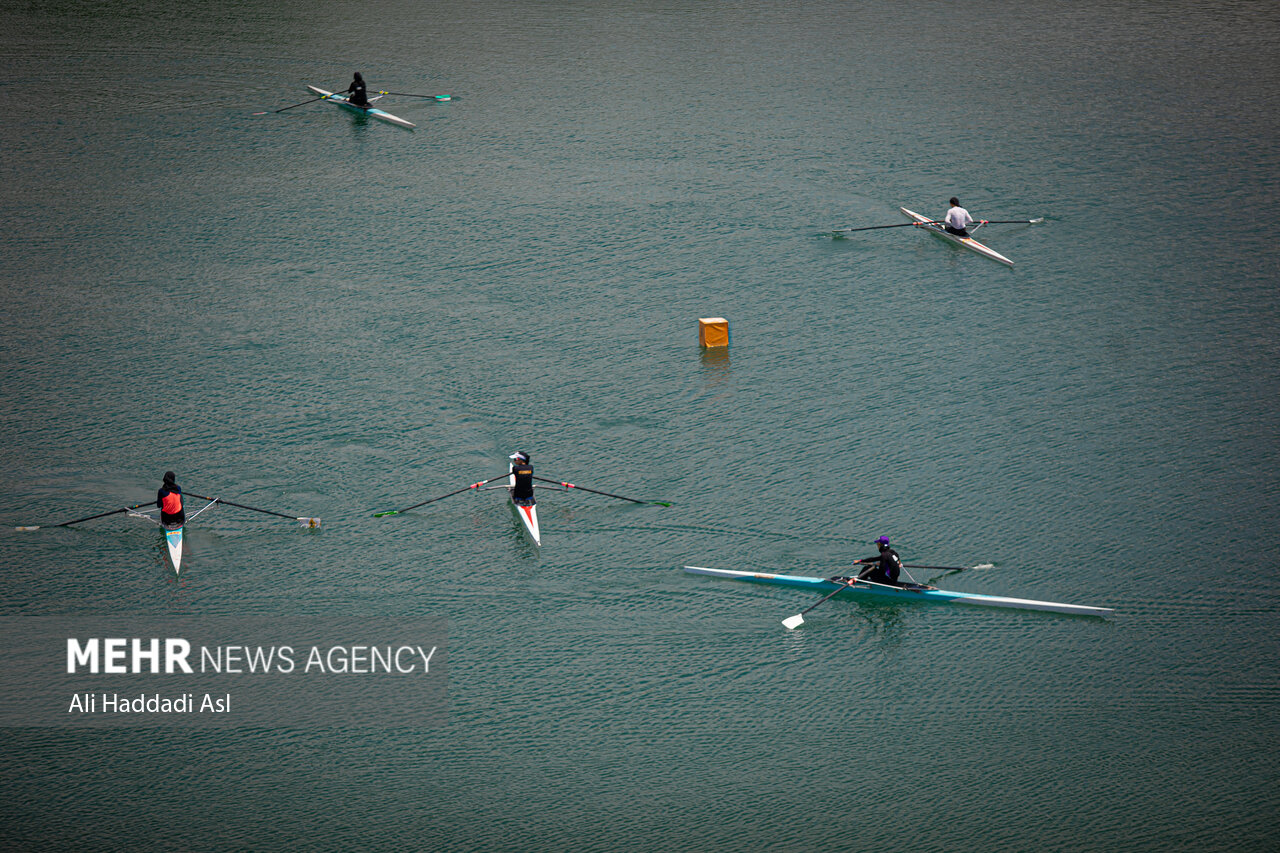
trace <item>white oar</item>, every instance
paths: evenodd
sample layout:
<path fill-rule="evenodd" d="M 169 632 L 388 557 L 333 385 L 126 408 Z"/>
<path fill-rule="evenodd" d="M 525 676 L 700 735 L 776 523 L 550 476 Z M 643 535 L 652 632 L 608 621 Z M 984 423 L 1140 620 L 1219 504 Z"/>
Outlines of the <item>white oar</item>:
<path fill-rule="evenodd" d="M 782 620 L 782 623 L 787 629 L 792 630 L 804 623 L 803 616 L 845 589 L 853 587 L 856 583 L 856 579 L 850 579 L 833 591 L 814 604 L 797 614 Z"/>

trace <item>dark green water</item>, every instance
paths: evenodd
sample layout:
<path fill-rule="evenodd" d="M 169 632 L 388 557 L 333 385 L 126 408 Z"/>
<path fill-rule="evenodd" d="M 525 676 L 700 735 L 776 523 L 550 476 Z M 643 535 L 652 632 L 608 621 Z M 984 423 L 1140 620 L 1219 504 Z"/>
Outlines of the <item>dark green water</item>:
<path fill-rule="evenodd" d="M 1264 4 L 623 4 L 463 4 L 24 4 L 8 17 L 0 156 L 7 238 L 0 254 L 0 518 L 6 526 L 54 522 L 149 498 L 167 467 L 191 490 L 325 518 L 318 535 L 220 507 L 191 528 L 182 578 L 174 579 L 154 529 L 111 518 L 76 531 L 2 532 L 3 616 L 122 613 L 321 616 L 334 610 L 445 616 L 449 622 L 449 723 L 420 730 L 6 731 L 0 754 L 0 829 L 9 847 L 98 849 L 1265 850 L 1280 844 L 1278 608 L 1278 259 L 1271 220 L 1280 182 L 1280 15 Z M 813 601 L 799 592 L 685 576 L 683 563 L 825 575 L 844 568 L 888 533 L 910 562 L 997 566 L 946 579 L 950 588 L 1116 607 L 1111 622 L 1021 612 L 832 601 L 791 634 L 778 621 Z M 401 518 L 369 517 L 499 473 L 512 449 L 528 449 L 542 474 L 676 505 L 642 508 L 578 493 L 542 496 L 543 547 L 536 553 L 498 493 L 461 495 Z M 905 227 L 831 241 L 831 227 L 897 223 L 899 204 L 938 216 L 953 193 L 982 219 L 1047 218 L 1043 226 L 991 226 L 982 239 L 1017 262 L 1011 270 Z M 337 88 L 359 68 L 377 89 L 458 93 L 454 104 L 388 100 L 387 109 L 420 125 L 413 133 L 317 104 L 255 116 L 306 99 L 305 83 Z M 698 351 L 696 319 L 728 316 L 734 340 L 726 356 Z"/>

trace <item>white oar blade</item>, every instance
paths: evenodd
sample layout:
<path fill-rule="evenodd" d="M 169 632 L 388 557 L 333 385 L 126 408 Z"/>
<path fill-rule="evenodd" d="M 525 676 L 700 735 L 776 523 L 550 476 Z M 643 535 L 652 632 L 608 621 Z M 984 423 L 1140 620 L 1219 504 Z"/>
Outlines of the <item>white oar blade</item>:
<path fill-rule="evenodd" d="M 793 630 L 804 623 L 803 614 L 797 614 L 782 620 L 782 624 L 789 630 Z"/>
<path fill-rule="evenodd" d="M 40 526 L 19 526 L 14 528 L 16 532 L 17 531 L 35 531 L 41 529 Z"/>
<path fill-rule="evenodd" d="M 295 519 L 301 527 L 308 528 L 317 529 L 321 528 L 321 518 L 300 517 Z"/>
<path fill-rule="evenodd" d="M 983 563 L 970 567 L 973 569 L 987 569 L 994 568 L 994 564 L 988 563 Z"/>

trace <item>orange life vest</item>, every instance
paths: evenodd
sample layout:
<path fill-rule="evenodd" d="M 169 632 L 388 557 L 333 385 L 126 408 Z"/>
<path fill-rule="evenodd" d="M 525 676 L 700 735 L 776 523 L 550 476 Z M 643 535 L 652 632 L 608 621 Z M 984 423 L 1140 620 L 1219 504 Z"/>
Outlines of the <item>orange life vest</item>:
<path fill-rule="evenodd" d="M 182 512 L 183 508 L 182 504 L 181 493 L 177 491 L 171 491 L 164 496 L 161 502 L 160 507 L 161 511 L 167 515 L 176 515 Z"/>

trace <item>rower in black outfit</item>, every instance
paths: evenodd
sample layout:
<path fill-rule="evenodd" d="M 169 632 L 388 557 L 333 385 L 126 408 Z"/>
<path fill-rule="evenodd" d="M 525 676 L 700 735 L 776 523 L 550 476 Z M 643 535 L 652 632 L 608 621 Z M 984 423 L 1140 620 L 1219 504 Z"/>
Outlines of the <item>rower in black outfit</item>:
<path fill-rule="evenodd" d="M 157 493 L 157 504 L 160 510 L 160 521 L 167 528 L 181 527 L 185 521 L 185 515 L 182 498 L 182 490 L 176 483 L 176 477 L 173 471 L 167 471 L 163 476 L 162 485 Z"/>
<path fill-rule="evenodd" d="M 528 453 L 522 451 L 509 455 L 512 462 L 510 470 L 514 478 L 514 484 L 511 489 L 511 498 L 515 503 L 525 502 L 532 503 L 534 499 L 533 471 Z"/>
<path fill-rule="evenodd" d="M 892 585 L 900 585 L 898 580 L 902 565 L 900 557 L 894 549 L 890 547 L 889 538 L 881 535 L 876 541 L 879 551 L 878 556 L 854 560 L 855 564 L 871 563 L 858 575 L 857 579 Z"/>
<path fill-rule="evenodd" d="M 348 102 L 354 106 L 364 107 L 366 108 L 370 106 L 367 96 L 367 88 L 360 72 L 355 72 L 353 80 L 347 91 Z"/>

